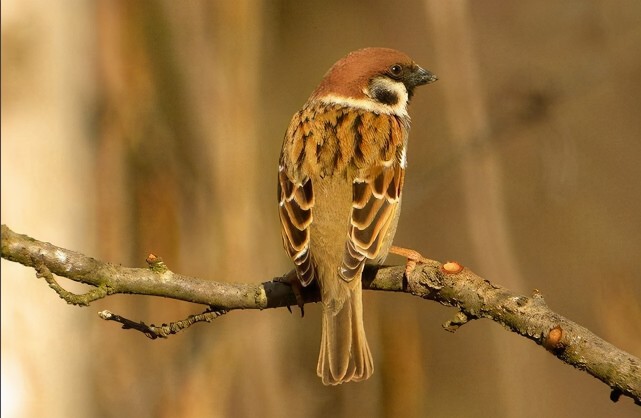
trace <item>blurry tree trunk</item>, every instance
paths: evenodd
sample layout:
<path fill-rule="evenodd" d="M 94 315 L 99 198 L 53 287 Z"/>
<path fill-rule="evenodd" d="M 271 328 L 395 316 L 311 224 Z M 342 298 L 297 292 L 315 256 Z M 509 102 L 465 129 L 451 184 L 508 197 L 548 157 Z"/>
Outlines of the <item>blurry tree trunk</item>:
<path fill-rule="evenodd" d="M 451 134 L 453 150 L 475 150 L 471 152 L 463 152 L 464 159 L 460 164 L 467 210 L 467 227 L 475 257 L 473 264 L 484 276 L 505 278 L 507 287 L 522 289 L 518 266 L 513 253 L 502 191 L 503 174 L 493 144 L 484 97 L 485 92 L 476 54 L 474 39 L 474 29 L 466 0 L 443 1 L 437 0 L 426 0 L 428 17 L 433 28 L 433 37 L 437 63 L 444 93 L 447 120 Z M 519 416 L 516 406 L 523 405 L 524 382 L 517 370 L 518 357 L 508 355 L 509 348 L 501 344 L 495 344 L 495 364 L 499 369 L 499 381 L 504 398 L 505 416 Z M 495 339 L 502 330 L 493 330 L 492 334 Z"/>
<path fill-rule="evenodd" d="M 263 243 L 263 213 L 273 208 L 258 188 L 260 139 L 257 134 L 256 104 L 261 63 L 260 48 L 262 2 L 249 0 L 237 2 L 117 2 L 101 3 L 98 12 L 103 93 L 98 164 L 99 181 L 101 253 L 113 262 L 140 264 L 150 251 L 162 257 L 171 268 L 208 278 L 215 267 L 217 273 L 243 280 L 264 276 L 262 269 L 279 249 L 275 245 Z M 149 347 L 139 339 L 128 347 L 126 358 L 111 345 L 120 339 L 107 341 L 106 360 L 115 367 L 95 367 L 96 398 L 106 416 L 122 416 L 113 405 L 148 416 L 218 416 L 236 414 L 255 417 L 265 412 L 265 406 L 279 402 L 278 397 L 268 393 L 265 387 L 275 385 L 273 372 L 274 336 L 265 325 L 266 317 L 221 322 L 216 330 L 206 330 Z M 191 313 L 192 306 L 176 303 L 138 302 L 135 316 L 167 319 Z M 128 387 L 141 378 L 130 371 L 145 372 L 154 384 L 139 388 L 136 396 L 112 388 Z M 238 386 L 233 383 L 238 377 L 251 384 Z M 262 341 L 260 346 L 251 344 L 248 335 Z M 133 309 L 127 299 L 118 309 Z M 254 398 L 253 402 L 237 403 L 238 399 Z M 151 366 L 162 363 L 162 369 Z"/>
<path fill-rule="evenodd" d="M 25 227 L 53 241 L 94 252 L 93 209 L 93 153 L 89 119 L 84 111 L 94 99 L 93 62 L 89 55 L 94 47 L 89 21 L 92 10 L 86 2 L 74 2 L 73 7 L 64 8 L 54 2 L 23 2 L 2 0 L 2 153 L 2 220 Z M 27 303 L 22 297 L 36 295 L 42 283 L 2 260 L 2 417 L 49 417 L 88 416 L 91 409 L 89 388 L 84 384 L 87 365 L 91 360 L 85 347 L 78 343 L 90 331 L 91 323 L 78 318 L 77 313 L 54 298 L 38 295 L 36 303 Z"/>

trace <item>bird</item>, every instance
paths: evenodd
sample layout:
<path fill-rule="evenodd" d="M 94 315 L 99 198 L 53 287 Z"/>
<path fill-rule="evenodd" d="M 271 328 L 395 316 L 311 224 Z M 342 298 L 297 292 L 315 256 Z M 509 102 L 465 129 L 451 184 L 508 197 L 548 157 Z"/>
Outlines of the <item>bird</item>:
<path fill-rule="evenodd" d="M 407 146 L 410 123 L 408 105 L 416 87 L 436 81 L 435 74 L 419 66 L 405 53 L 389 48 L 370 47 L 351 52 L 331 66 L 301 109 L 294 114 L 284 136 L 278 167 L 278 208 L 284 249 L 295 265 L 297 284 L 304 287 L 316 280 L 320 289 L 322 309 L 322 331 L 317 373 L 325 386 L 368 379 L 373 373 L 374 363 L 366 338 L 363 322 L 362 289 L 361 279 L 365 264 L 381 264 L 389 252 L 398 222 L 407 158 Z"/>

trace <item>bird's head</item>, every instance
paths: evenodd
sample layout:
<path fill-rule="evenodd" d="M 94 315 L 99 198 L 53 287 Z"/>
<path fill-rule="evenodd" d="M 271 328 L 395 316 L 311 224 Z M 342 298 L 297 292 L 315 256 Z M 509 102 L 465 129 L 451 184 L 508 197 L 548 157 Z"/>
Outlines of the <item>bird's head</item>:
<path fill-rule="evenodd" d="M 435 75 L 419 66 L 407 55 L 394 49 L 384 48 L 365 48 L 353 52 L 335 63 L 325 75 L 320 84 L 311 96 L 310 100 L 319 100 L 329 104 L 337 104 L 366 109 L 375 112 L 407 116 L 407 105 L 416 87 L 425 84 L 438 80 Z"/>

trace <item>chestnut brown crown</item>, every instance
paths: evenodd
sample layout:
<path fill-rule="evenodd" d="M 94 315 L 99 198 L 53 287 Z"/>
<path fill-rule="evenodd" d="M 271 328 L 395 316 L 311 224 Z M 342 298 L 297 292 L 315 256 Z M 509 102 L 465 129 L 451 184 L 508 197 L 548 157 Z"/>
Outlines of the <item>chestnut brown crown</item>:
<path fill-rule="evenodd" d="M 405 53 L 389 48 L 370 47 L 354 51 L 334 64 L 325 75 L 320 84 L 312 94 L 309 100 L 322 99 L 329 97 L 335 97 L 353 99 L 370 99 L 386 105 L 394 105 L 404 98 L 398 93 L 406 93 L 405 102 L 411 98 L 415 87 L 438 80 L 435 75 L 419 66 Z"/>

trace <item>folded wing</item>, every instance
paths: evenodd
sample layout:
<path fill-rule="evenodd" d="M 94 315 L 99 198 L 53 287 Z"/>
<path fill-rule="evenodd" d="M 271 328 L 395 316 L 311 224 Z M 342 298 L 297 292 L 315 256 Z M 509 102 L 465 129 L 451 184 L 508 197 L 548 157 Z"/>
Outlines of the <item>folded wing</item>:
<path fill-rule="evenodd" d="M 301 181 L 295 182 L 288 177 L 283 166 L 279 167 L 278 182 L 279 212 L 282 227 L 281 230 L 284 247 L 295 264 L 298 276 L 303 286 L 307 286 L 314 278 L 315 274 L 309 249 L 310 241 L 310 234 L 309 227 L 313 219 L 312 210 L 314 203 L 314 197 L 312 183 L 309 178 L 305 178 Z"/>
<path fill-rule="evenodd" d="M 341 275 L 345 281 L 350 281 L 360 273 L 366 260 L 378 258 L 386 235 L 395 217 L 395 213 L 398 208 L 404 177 L 404 169 L 399 163 L 389 166 L 380 166 L 370 170 L 355 179 L 353 185 L 352 211 L 349 230 L 341 270 Z"/>

